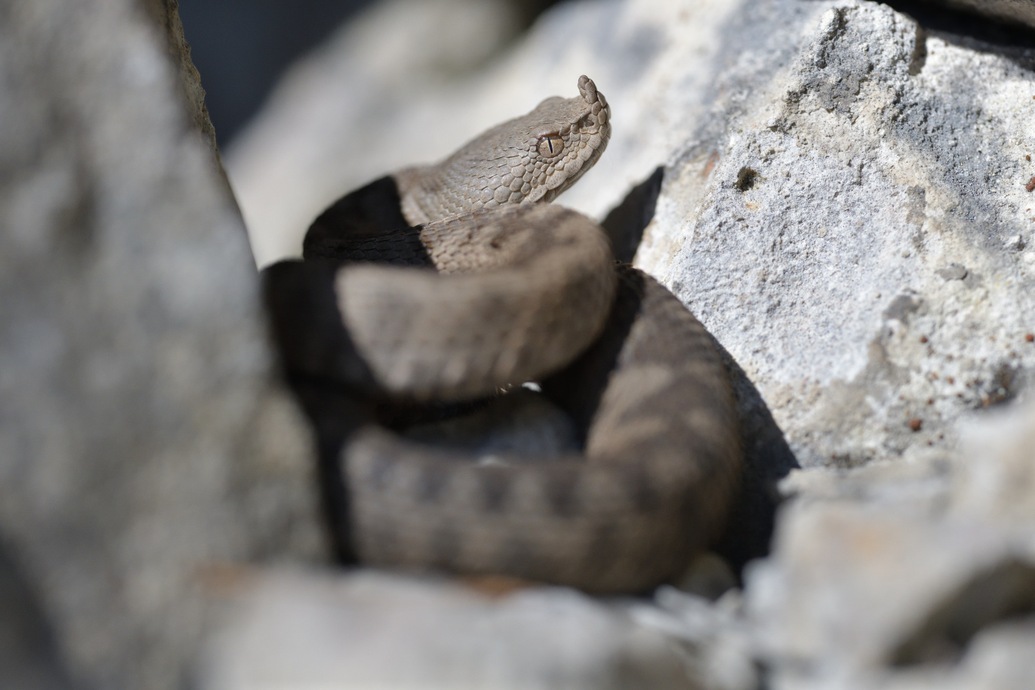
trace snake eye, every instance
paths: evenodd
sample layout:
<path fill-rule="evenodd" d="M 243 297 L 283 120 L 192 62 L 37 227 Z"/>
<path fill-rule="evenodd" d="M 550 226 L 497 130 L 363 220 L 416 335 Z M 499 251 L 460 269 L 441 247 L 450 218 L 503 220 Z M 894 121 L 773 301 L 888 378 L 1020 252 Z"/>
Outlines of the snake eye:
<path fill-rule="evenodd" d="M 545 158 L 551 158 L 557 156 L 563 151 L 564 145 L 563 139 L 557 134 L 547 134 L 539 137 L 537 145 L 538 151 L 541 156 Z"/>

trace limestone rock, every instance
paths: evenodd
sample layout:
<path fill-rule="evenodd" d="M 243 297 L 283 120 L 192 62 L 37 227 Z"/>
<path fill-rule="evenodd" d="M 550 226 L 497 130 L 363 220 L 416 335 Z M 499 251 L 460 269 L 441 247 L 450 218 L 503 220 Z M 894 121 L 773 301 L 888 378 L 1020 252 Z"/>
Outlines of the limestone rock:
<path fill-rule="evenodd" d="M 184 35 L 182 23 L 179 14 L 179 0 L 145 0 L 144 5 L 153 21 L 159 28 L 161 34 L 165 37 L 167 52 L 173 64 L 179 71 L 179 85 L 186 102 L 188 113 L 196 129 L 204 134 L 213 150 L 218 155 L 215 133 L 205 102 L 205 92 L 201 85 L 200 76 L 191 59 L 190 48 Z"/>
<path fill-rule="evenodd" d="M 274 382 L 245 232 L 209 144 L 194 127 L 177 68 L 167 57 L 166 40 L 135 1 L 84 3 L 74 0 L 15 0 L 0 7 L 0 322 L 0 525 L 6 558 L 35 599 L 54 646 L 55 674 L 83 687 L 169 688 L 181 686 L 211 614 L 210 575 L 222 562 L 315 555 L 320 548 L 309 481 L 308 437 L 291 402 Z"/>
<path fill-rule="evenodd" d="M 994 415 L 987 415 L 964 426 L 961 433 L 963 446 L 958 470 L 953 476 L 951 503 L 962 513 L 998 515 L 1001 522 L 1028 526 L 1035 525 L 1035 417 L 1035 403 L 1029 403 L 1025 406 L 999 411 Z"/>

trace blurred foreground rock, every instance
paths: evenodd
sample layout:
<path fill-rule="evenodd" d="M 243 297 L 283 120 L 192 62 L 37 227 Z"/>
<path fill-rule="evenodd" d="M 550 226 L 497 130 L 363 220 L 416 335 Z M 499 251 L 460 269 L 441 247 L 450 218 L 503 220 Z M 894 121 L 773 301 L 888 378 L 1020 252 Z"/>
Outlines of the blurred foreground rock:
<path fill-rule="evenodd" d="M 23 584 L 1 588 L 2 644 L 24 645 L 19 651 L 0 650 L 0 686 L 33 688 L 30 677 L 94 688 L 169 688 L 185 686 L 189 664 L 215 611 L 210 606 L 210 574 L 224 562 L 297 558 L 320 553 L 308 472 L 308 439 L 291 402 L 270 378 L 270 359 L 256 297 L 256 280 L 244 229 L 209 143 L 191 124 L 201 116 L 184 105 L 185 89 L 163 36 L 134 1 L 84 3 L 77 0 L 13 0 L 0 6 L 0 398 L 0 531 L 5 581 Z M 168 26 L 179 25 L 173 8 Z"/>
<path fill-rule="evenodd" d="M 782 515 L 773 558 L 754 564 L 747 577 L 748 616 L 761 658 L 771 664 L 773 688 L 1025 688 L 1035 673 L 1035 659 L 1023 649 L 1035 649 L 1035 462 L 1032 450 L 1035 439 L 1035 404 L 963 428 L 965 439 L 958 454 L 911 462 L 883 462 L 856 469 L 798 471 L 784 485 L 794 498 Z"/>
<path fill-rule="evenodd" d="M 638 624 L 629 611 L 605 608 L 589 597 L 564 589 L 539 588 L 493 598 L 447 582 L 401 577 L 370 571 L 342 575 L 284 571 L 258 575 L 242 588 L 239 605 L 205 670 L 206 689 L 233 690 L 258 687 L 413 688 L 457 688 L 490 687 L 499 690 L 565 688 L 687 688 L 685 652 L 659 628 Z"/>

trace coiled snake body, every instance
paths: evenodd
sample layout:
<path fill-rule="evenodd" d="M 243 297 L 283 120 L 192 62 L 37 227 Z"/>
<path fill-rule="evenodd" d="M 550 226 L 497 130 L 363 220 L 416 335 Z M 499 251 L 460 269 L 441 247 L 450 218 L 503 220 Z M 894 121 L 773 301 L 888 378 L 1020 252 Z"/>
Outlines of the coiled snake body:
<path fill-rule="evenodd" d="M 266 288 L 284 361 L 320 431 L 328 468 L 330 514 L 345 550 L 367 564 L 482 574 L 494 573 L 579 587 L 592 592 L 641 591 L 676 577 L 721 526 L 741 470 L 736 418 L 726 371 L 705 329 L 670 292 L 639 270 L 615 265 L 602 229 L 582 215 L 547 203 L 569 186 L 602 154 L 610 134 L 610 108 L 591 80 L 581 76 L 577 98 L 550 98 L 526 115 L 493 128 L 435 167 L 405 169 L 345 196 L 316 219 L 305 239 L 306 264 L 272 267 Z M 493 395 L 500 387 L 534 380 L 579 423 L 585 452 L 539 464 L 507 461 L 483 464 L 404 439 L 392 430 L 396 400 L 415 408 L 433 401 L 463 401 Z"/>

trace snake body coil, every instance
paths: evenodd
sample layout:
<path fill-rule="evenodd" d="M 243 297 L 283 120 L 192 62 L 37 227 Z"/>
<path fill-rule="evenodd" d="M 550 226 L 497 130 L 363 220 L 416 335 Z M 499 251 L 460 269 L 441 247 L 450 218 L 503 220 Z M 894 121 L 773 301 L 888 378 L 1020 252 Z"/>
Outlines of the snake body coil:
<path fill-rule="evenodd" d="M 317 219 L 306 236 L 307 278 L 285 279 L 283 267 L 270 272 L 274 324 L 287 370 L 298 380 L 337 380 L 350 404 L 308 403 L 319 429 L 347 427 L 330 446 L 343 484 L 331 517 L 360 562 L 394 567 L 433 568 L 472 574 L 500 574 L 575 586 L 593 592 L 641 591 L 678 576 L 693 554 L 717 535 L 739 477 L 740 457 L 735 413 L 727 373 L 705 329 L 670 292 L 646 275 L 628 266 L 615 268 L 605 236 L 596 224 L 575 212 L 545 203 L 571 185 L 601 155 L 610 134 L 610 108 L 591 80 L 580 77 L 578 98 L 549 98 L 528 114 L 493 128 L 438 165 L 404 170 L 345 196 Z M 579 423 L 585 452 L 536 465 L 503 458 L 489 465 L 410 441 L 390 430 L 384 411 L 392 400 L 416 404 L 473 399 L 533 379 Z"/>

